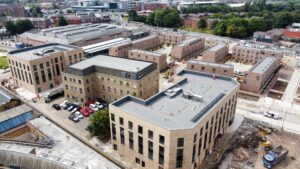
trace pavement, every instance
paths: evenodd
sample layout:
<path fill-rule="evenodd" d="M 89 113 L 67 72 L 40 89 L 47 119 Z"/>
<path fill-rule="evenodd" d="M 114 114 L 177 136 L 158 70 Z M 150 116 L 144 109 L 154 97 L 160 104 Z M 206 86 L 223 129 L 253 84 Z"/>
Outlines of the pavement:
<path fill-rule="evenodd" d="M 118 169 L 119 167 L 115 165 L 111 162 L 94 151 L 82 143 L 48 120 L 43 117 L 39 117 L 41 118 L 36 118 L 28 122 L 43 133 L 55 141 L 55 146 L 50 149 L 33 147 L 14 144 L 10 144 L 0 143 L 0 149 L 20 152 L 29 154 L 32 149 L 35 149 L 38 156 L 54 160 L 55 159 L 61 163 L 74 163 L 73 167 L 80 169 L 88 168 L 89 169 Z"/>

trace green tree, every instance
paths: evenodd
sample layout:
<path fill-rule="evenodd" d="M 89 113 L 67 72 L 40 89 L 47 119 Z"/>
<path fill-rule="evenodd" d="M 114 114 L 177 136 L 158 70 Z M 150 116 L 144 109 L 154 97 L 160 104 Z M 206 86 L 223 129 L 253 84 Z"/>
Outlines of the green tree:
<path fill-rule="evenodd" d="M 15 26 L 13 21 L 7 21 L 5 24 L 6 30 L 12 34 L 13 35 L 15 35 L 17 32 L 17 30 Z"/>
<path fill-rule="evenodd" d="M 67 13 L 69 14 L 73 12 L 72 11 L 71 9 L 67 9 Z"/>
<path fill-rule="evenodd" d="M 19 20 L 15 21 L 14 26 L 15 24 L 16 29 L 16 33 L 20 34 L 30 30 L 34 27 L 31 21 L 27 19 L 23 20 Z"/>
<path fill-rule="evenodd" d="M 164 10 L 159 10 L 161 9 L 157 10 L 156 9 L 155 14 L 154 21 L 155 25 L 159 26 L 163 26 L 164 24 L 163 20 L 164 20 L 165 13 Z"/>
<path fill-rule="evenodd" d="M 137 16 L 137 14 L 135 10 L 132 10 L 128 11 L 128 21 L 132 21 L 136 20 Z"/>
<path fill-rule="evenodd" d="M 164 16 L 163 21 L 163 25 L 166 27 L 177 27 L 179 25 L 180 21 L 180 17 L 178 12 L 172 11 L 174 12 L 171 12 Z"/>
<path fill-rule="evenodd" d="M 58 22 L 58 26 L 64 26 L 68 25 L 68 23 L 63 16 L 60 16 Z"/>
<path fill-rule="evenodd" d="M 31 11 L 31 12 L 30 16 L 33 17 L 40 17 L 44 14 L 41 12 L 41 10 L 39 6 L 34 6 L 36 5 L 32 6 Z"/>
<path fill-rule="evenodd" d="M 226 35 L 227 25 L 227 21 L 225 20 L 220 22 L 216 25 L 216 26 L 213 31 L 214 34 L 222 36 Z"/>
<path fill-rule="evenodd" d="M 87 127 L 88 131 L 94 136 L 97 136 L 101 138 L 104 138 L 110 135 L 110 123 L 108 109 L 101 109 L 99 110 L 93 114 L 91 118 L 89 119 L 89 123 Z"/>
<path fill-rule="evenodd" d="M 219 22 L 218 20 L 214 20 L 211 24 L 211 29 L 214 29 L 217 25 Z"/>
<path fill-rule="evenodd" d="M 294 19 L 293 18 L 293 17 L 290 12 L 279 12 L 278 14 L 277 12 L 274 18 L 274 27 L 277 28 L 284 28 L 292 23 Z"/>
<path fill-rule="evenodd" d="M 154 12 L 152 13 L 147 17 L 146 22 L 147 24 L 154 25 L 155 13 Z"/>
<path fill-rule="evenodd" d="M 206 20 L 204 19 L 200 19 L 198 22 L 198 28 L 206 28 Z"/>

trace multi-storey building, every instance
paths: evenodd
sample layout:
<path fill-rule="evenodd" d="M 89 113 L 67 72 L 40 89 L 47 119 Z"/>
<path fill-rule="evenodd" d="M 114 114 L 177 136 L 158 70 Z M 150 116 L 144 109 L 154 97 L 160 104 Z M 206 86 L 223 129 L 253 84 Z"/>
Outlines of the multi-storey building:
<path fill-rule="evenodd" d="M 7 16 L 17 16 L 24 17 L 26 14 L 24 7 L 24 6 L 16 4 L 0 4 L 0 13 L 2 13 L 6 15 Z"/>
<path fill-rule="evenodd" d="M 157 49 L 160 45 L 160 41 L 157 35 L 153 35 L 148 37 L 147 37 L 133 41 L 128 41 L 123 43 L 117 44 L 109 48 L 109 55 L 114 56 L 127 58 L 129 50 L 134 49 L 150 50 Z"/>
<path fill-rule="evenodd" d="M 63 82 L 66 99 L 77 102 L 84 103 L 91 99 L 99 98 L 109 103 L 127 95 L 132 95 L 144 99 L 146 99 L 158 92 L 159 76 L 157 66 L 153 63 L 108 56 L 98 55 L 75 64 L 68 67 L 63 74 Z"/>
<path fill-rule="evenodd" d="M 214 62 L 219 63 L 217 62 L 222 62 L 226 59 L 228 52 L 228 46 L 227 48 L 226 44 L 219 44 L 206 51 L 204 53 L 202 57 L 202 60 L 206 62 Z"/>
<path fill-rule="evenodd" d="M 198 22 L 200 21 L 200 17 L 190 16 L 183 16 L 181 19 L 181 21 L 184 27 L 187 27 L 196 28 L 194 29 L 198 28 Z"/>
<path fill-rule="evenodd" d="M 79 25 L 70 25 L 51 28 L 43 29 L 36 33 L 30 32 L 26 32 L 22 34 L 17 36 L 17 40 L 27 45 L 38 45 L 50 43 L 59 43 L 63 44 L 80 46 L 85 46 L 93 44 L 122 37 L 127 38 L 132 35 L 132 31 L 124 28 L 106 24 L 83 24 Z"/>
<path fill-rule="evenodd" d="M 51 22 L 49 18 L 41 17 L 13 17 L 11 18 L 7 18 L 7 20 L 17 21 L 18 20 L 23 20 L 27 19 L 31 21 L 35 29 L 43 29 L 47 28 L 51 26 Z"/>
<path fill-rule="evenodd" d="M 132 42 L 128 42 L 130 41 L 122 43 L 121 43 L 111 47 L 108 50 L 108 54 L 112 56 L 127 58 L 128 56 L 128 52 L 131 48 L 132 50 Z"/>
<path fill-rule="evenodd" d="M 283 33 L 283 31 L 282 30 L 274 29 L 276 30 L 272 30 L 265 32 L 257 31 L 259 32 L 254 32 L 253 36 L 253 40 L 257 42 L 271 43 L 278 42 L 280 39 Z"/>
<path fill-rule="evenodd" d="M 157 64 L 159 71 L 162 71 L 166 69 L 167 67 L 166 54 L 156 52 L 152 52 L 138 49 L 133 49 L 129 51 L 128 58 L 131 59 L 144 61 L 153 62 Z"/>
<path fill-rule="evenodd" d="M 186 40 L 181 42 L 181 43 L 177 45 L 173 48 L 172 48 L 171 52 L 171 56 L 176 59 L 178 60 L 187 59 L 198 55 L 204 50 L 205 46 L 205 39 L 203 38 L 193 38 Z"/>
<path fill-rule="evenodd" d="M 178 75 L 180 79 L 175 85 L 157 94 L 146 100 L 142 100 L 132 96 L 127 96 L 112 103 L 109 108 L 111 133 L 113 148 L 121 155 L 134 164 L 136 168 L 159 169 L 174 169 L 176 168 L 193 169 L 200 165 L 205 156 L 212 150 L 218 137 L 224 133 L 228 127 L 233 123 L 238 95 L 239 83 L 229 77 L 222 77 L 209 74 L 186 70 L 182 70 Z"/>
<path fill-rule="evenodd" d="M 158 32 L 158 36 L 160 40 L 161 43 L 169 45 L 175 45 L 182 41 L 186 39 L 186 34 L 182 32 L 166 31 L 161 31 L 163 32 Z"/>
<path fill-rule="evenodd" d="M 238 60 L 244 62 L 249 62 L 256 63 L 262 59 L 269 56 L 273 57 L 282 58 L 283 56 L 283 52 L 269 48 L 269 47 L 262 45 L 260 45 L 247 43 L 245 44 L 239 44 L 233 47 L 232 52 L 232 57 L 236 60 Z"/>
<path fill-rule="evenodd" d="M 244 90 L 249 92 L 256 93 L 258 94 L 262 92 L 272 79 L 275 75 L 279 67 L 281 62 L 279 58 L 270 57 L 266 57 L 262 59 L 257 63 L 257 64 L 248 71 L 247 70 L 244 74 L 244 82 L 241 86 L 241 90 Z"/>
<path fill-rule="evenodd" d="M 191 60 L 187 62 L 187 68 L 188 70 L 192 70 L 206 73 L 219 75 L 222 76 L 226 76 L 233 77 L 234 71 L 234 66 L 232 65 L 225 64 L 221 64 L 210 62 L 206 62 L 195 60 Z"/>
<path fill-rule="evenodd" d="M 159 48 L 160 44 L 161 44 L 158 35 L 151 35 L 151 36 L 140 39 L 133 41 L 132 40 L 133 48 L 136 49 L 150 50 Z"/>
<path fill-rule="evenodd" d="M 157 9 L 163 9 L 168 7 L 168 3 L 164 2 L 145 2 L 144 5 L 144 10 L 155 11 Z"/>
<path fill-rule="evenodd" d="M 34 93 L 37 93 L 53 88 L 61 83 L 61 73 L 65 70 L 68 65 L 78 62 L 84 59 L 83 49 L 75 46 L 65 45 L 54 43 L 44 45 L 36 46 L 8 52 L 8 59 L 9 65 L 12 75 L 15 84 L 28 90 Z"/>

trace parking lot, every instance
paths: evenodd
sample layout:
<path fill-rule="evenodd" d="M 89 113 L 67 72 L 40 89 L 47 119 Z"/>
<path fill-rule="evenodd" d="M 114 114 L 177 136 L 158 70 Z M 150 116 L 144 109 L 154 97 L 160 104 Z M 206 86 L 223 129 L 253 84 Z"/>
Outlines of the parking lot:
<path fill-rule="evenodd" d="M 68 111 L 63 109 L 59 110 L 55 110 L 52 106 L 54 104 L 60 104 L 66 99 L 62 98 L 60 98 L 48 103 L 44 103 L 44 100 L 42 99 L 37 100 L 37 101 L 38 102 L 30 104 L 33 106 L 37 109 L 42 111 L 45 116 L 49 118 L 58 122 L 58 123 L 71 130 L 74 132 L 78 133 L 88 139 L 92 138 L 91 137 L 89 133 L 86 129 L 89 119 L 92 116 L 87 117 L 83 117 L 79 122 L 75 122 L 71 120 L 67 117 L 72 113 Z"/>

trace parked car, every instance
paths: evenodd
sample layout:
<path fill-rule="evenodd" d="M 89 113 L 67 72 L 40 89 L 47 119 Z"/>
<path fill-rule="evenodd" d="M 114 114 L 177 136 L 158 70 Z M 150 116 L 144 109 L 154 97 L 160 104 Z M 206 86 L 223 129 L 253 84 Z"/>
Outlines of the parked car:
<path fill-rule="evenodd" d="M 70 111 L 74 108 L 74 104 L 70 104 L 72 105 L 68 107 L 67 110 Z"/>
<path fill-rule="evenodd" d="M 66 103 L 63 107 L 64 110 L 66 110 L 71 106 L 73 105 L 70 103 Z"/>
<path fill-rule="evenodd" d="M 276 112 L 266 111 L 264 113 L 265 118 L 266 117 L 272 118 L 278 120 L 282 118 L 278 115 L 280 114 Z"/>
<path fill-rule="evenodd" d="M 69 104 L 68 100 L 63 101 L 60 105 L 60 107 L 64 107 L 68 102 Z"/>
<path fill-rule="evenodd" d="M 57 104 L 53 104 L 52 107 L 57 110 L 61 110 L 61 109 L 60 105 Z"/>
<path fill-rule="evenodd" d="M 90 107 L 86 106 L 86 109 L 90 115 L 91 114 L 94 112 Z"/>
<path fill-rule="evenodd" d="M 99 108 L 94 104 L 90 104 L 89 107 L 94 111 L 98 111 Z"/>
<path fill-rule="evenodd" d="M 80 107 L 74 106 L 72 110 L 71 109 L 71 113 L 74 113 L 80 109 Z"/>
<path fill-rule="evenodd" d="M 77 110 L 74 114 L 80 119 L 84 118 L 83 117 L 83 115 L 78 111 Z"/>
<path fill-rule="evenodd" d="M 68 118 L 73 121 L 75 122 L 79 122 L 79 118 L 75 115 L 74 114 L 70 114 Z"/>
<path fill-rule="evenodd" d="M 91 104 L 95 103 L 95 100 L 91 100 L 89 101 L 84 105 L 89 106 Z"/>
<path fill-rule="evenodd" d="M 101 103 L 96 101 L 96 102 L 93 104 L 99 108 L 97 109 L 101 109 L 105 107 L 101 104 Z"/>
<path fill-rule="evenodd" d="M 83 116 L 88 117 L 89 115 L 89 114 L 88 110 L 84 107 L 85 108 L 80 109 L 80 112 Z"/>

